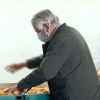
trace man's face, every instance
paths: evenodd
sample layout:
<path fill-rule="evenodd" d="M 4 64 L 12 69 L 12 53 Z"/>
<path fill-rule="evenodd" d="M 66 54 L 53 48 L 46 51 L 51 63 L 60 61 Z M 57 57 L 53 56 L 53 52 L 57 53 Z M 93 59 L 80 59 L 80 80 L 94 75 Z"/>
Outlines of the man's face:
<path fill-rule="evenodd" d="M 48 41 L 50 37 L 50 33 L 48 32 L 48 28 L 44 23 L 42 27 L 41 25 L 37 27 L 36 26 L 34 23 L 33 26 L 34 30 L 38 33 L 37 34 L 38 37 L 41 41 L 46 42 Z"/>
<path fill-rule="evenodd" d="M 52 29 L 54 28 L 47 23 L 45 23 L 41 26 L 40 24 L 40 27 L 35 27 L 38 25 L 33 24 L 33 26 L 34 30 L 38 33 L 41 32 L 41 34 L 45 37 L 46 37 L 46 33 L 49 33 L 51 35 L 52 34 L 54 29 Z"/>
<path fill-rule="evenodd" d="M 45 28 L 43 25 L 43 29 L 37 28 L 35 24 L 33 24 L 33 27 L 36 32 L 37 33 L 41 32 L 41 34 L 45 37 L 46 36 L 45 32 L 47 32 L 46 26 Z"/>

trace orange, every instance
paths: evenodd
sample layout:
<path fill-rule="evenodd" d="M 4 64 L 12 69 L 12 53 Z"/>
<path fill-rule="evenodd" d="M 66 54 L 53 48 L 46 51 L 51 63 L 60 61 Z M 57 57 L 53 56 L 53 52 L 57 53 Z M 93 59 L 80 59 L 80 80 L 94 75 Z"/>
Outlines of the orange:
<path fill-rule="evenodd" d="M 49 91 L 47 90 L 43 90 L 42 93 L 45 94 L 49 93 Z"/>
<path fill-rule="evenodd" d="M 41 91 L 46 90 L 43 88 L 38 89 Z"/>
<path fill-rule="evenodd" d="M 1 89 L 0 91 L 0 95 L 5 95 L 5 94 Z"/>
<path fill-rule="evenodd" d="M 7 95 L 13 95 L 13 93 L 11 92 Z"/>
<path fill-rule="evenodd" d="M 29 92 L 25 93 L 26 94 L 33 94 L 33 91 L 27 91 Z"/>
<path fill-rule="evenodd" d="M 13 90 L 13 95 L 19 95 L 20 93 L 20 91 L 19 90 L 15 90 L 14 92 Z"/>
<path fill-rule="evenodd" d="M 40 91 L 37 91 L 36 94 L 44 94 Z"/>

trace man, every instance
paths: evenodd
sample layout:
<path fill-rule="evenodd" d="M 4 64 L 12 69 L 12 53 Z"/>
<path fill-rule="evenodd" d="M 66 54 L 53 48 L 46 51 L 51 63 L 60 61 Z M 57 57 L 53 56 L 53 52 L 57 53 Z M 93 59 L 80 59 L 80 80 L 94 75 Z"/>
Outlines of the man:
<path fill-rule="evenodd" d="M 51 99 L 52 100 L 100 100 L 100 86 L 99 81 L 90 52 L 87 45 L 85 41 L 78 31 L 75 29 L 65 24 L 60 25 L 59 18 L 49 10 L 46 9 L 41 11 L 34 15 L 31 21 L 34 29 L 37 33 L 38 37 L 41 41 L 45 42 L 45 44 L 43 44 L 43 56 L 37 57 L 33 59 L 28 60 L 26 63 L 22 63 L 17 65 L 11 65 L 7 67 L 7 71 L 8 71 L 12 72 L 12 68 L 17 70 L 23 67 L 23 66 L 27 66 L 27 68 L 36 68 L 34 71 L 27 76 L 17 83 L 19 84 L 6 92 L 8 93 L 14 90 L 18 89 L 22 91 L 26 88 L 30 89 L 30 88 L 40 84 L 47 81 L 50 89 Z"/>

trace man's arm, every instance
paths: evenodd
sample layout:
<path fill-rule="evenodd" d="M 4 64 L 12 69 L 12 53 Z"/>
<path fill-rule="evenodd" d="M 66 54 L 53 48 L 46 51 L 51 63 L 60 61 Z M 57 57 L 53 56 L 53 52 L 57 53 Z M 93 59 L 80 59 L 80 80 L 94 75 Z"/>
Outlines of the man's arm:
<path fill-rule="evenodd" d="M 43 55 L 39 55 L 41 56 L 35 57 L 26 61 L 27 67 L 27 68 L 31 69 L 34 68 L 39 67 L 41 62 L 42 62 L 43 58 Z"/>

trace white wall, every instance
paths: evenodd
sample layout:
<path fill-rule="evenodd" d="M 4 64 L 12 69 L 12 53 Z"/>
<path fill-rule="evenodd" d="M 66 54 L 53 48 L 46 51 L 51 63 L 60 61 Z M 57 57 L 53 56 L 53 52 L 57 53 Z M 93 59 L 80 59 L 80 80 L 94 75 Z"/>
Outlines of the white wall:
<path fill-rule="evenodd" d="M 30 21 L 33 15 L 37 12 L 43 9 L 49 9 L 55 13 L 60 17 L 61 23 L 66 22 L 66 24 L 75 28 L 78 30 L 79 30 L 86 40 L 90 48 L 92 45 L 98 37 L 98 36 L 100 32 L 100 0 L 0 0 L 0 83 L 13 83 L 17 82 L 24 77 L 29 74 L 32 70 L 24 69 L 20 71 L 13 75 L 9 73 L 6 72 L 4 68 L 8 65 L 14 63 L 22 62 L 29 58 L 33 57 L 42 53 L 42 49 L 41 46 L 42 42 L 39 41 L 35 32 L 32 27 L 30 23 Z"/>

